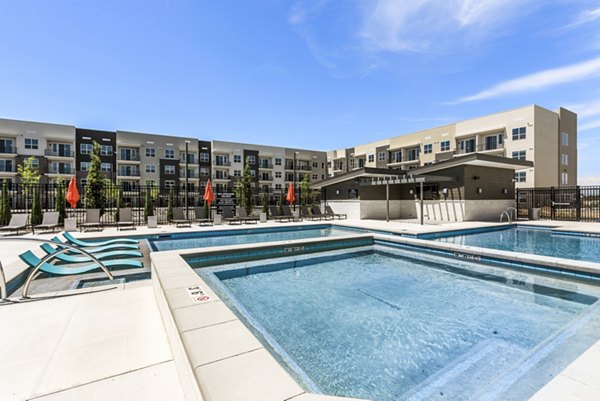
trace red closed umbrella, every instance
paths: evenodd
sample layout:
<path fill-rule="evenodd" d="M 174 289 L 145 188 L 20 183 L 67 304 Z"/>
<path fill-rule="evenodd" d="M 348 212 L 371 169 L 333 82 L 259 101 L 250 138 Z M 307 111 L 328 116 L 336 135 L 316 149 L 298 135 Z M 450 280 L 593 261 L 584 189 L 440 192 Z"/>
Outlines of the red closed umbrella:
<path fill-rule="evenodd" d="M 77 187 L 76 180 L 74 176 L 72 176 L 70 180 L 66 197 L 67 202 L 71 205 L 71 208 L 76 208 L 77 204 L 80 199 L 80 195 Z"/>
<path fill-rule="evenodd" d="M 291 205 L 293 204 L 296 198 L 295 197 L 295 193 L 294 186 L 290 182 L 288 189 L 286 197 L 286 201 Z"/>
<path fill-rule="evenodd" d="M 208 204 L 210 208 L 211 204 L 215 199 L 214 193 L 213 192 L 211 183 L 210 178 L 207 182 L 203 198 Z"/>

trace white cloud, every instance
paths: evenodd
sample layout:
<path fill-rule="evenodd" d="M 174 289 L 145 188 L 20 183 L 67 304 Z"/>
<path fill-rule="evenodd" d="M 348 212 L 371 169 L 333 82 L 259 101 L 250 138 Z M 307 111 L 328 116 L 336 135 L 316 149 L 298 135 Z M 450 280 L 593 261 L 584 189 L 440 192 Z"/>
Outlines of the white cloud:
<path fill-rule="evenodd" d="M 567 26 L 569 27 L 573 27 L 589 23 L 598 19 L 600 19 L 600 7 L 597 8 L 583 11 L 577 17 L 572 23 Z"/>
<path fill-rule="evenodd" d="M 598 128 L 600 128 L 600 119 L 596 120 L 594 120 L 581 125 L 579 125 L 578 130 L 580 132 Z"/>
<path fill-rule="evenodd" d="M 544 89 L 555 85 L 577 81 L 594 77 L 600 76 L 600 56 L 591 60 L 558 68 L 545 70 L 500 83 L 476 94 L 464 97 L 457 100 L 452 103 L 460 103 L 487 99 L 512 94 Z"/>
<path fill-rule="evenodd" d="M 592 176 L 588 176 L 578 177 L 578 185 L 586 186 L 587 185 L 600 185 L 600 175 L 596 175 Z"/>
<path fill-rule="evenodd" d="M 444 48 L 450 41 L 463 42 L 467 39 L 478 40 L 498 31 L 498 26 L 513 19 L 519 9 L 519 15 L 526 14 L 527 6 L 532 0 L 415 0 L 409 1 L 387 0 L 379 0 L 368 3 L 370 7 L 364 9 L 364 21 L 359 33 L 371 50 L 388 51 L 428 51 L 434 48 L 438 50 Z"/>
<path fill-rule="evenodd" d="M 600 99 L 596 99 L 583 103 L 573 104 L 566 107 L 568 109 L 573 111 L 577 113 L 579 118 L 583 118 L 595 116 L 600 114 Z"/>

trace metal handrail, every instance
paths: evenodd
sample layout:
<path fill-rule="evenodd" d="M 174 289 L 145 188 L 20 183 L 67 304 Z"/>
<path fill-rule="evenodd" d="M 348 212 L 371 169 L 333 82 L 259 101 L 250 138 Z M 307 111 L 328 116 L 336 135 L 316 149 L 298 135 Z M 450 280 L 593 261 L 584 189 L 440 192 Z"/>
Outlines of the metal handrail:
<path fill-rule="evenodd" d="M 26 279 L 23 289 L 22 298 L 25 299 L 29 298 L 28 293 L 30 283 L 37 274 L 43 264 L 57 256 L 71 249 L 73 249 L 91 258 L 106 274 L 111 281 L 113 276 L 103 263 L 93 255 L 93 254 L 79 246 L 54 241 L 46 239 L 23 237 L 14 237 L 8 238 L 4 237 L 0 237 L 0 241 L 13 241 L 17 242 L 28 241 L 45 243 L 49 243 L 63 248 L 54 253 L 44 256 L 40 261 L 33 269 Z M 5 277 L 0 262 L 0 287 L 2 290 L 2 296 L 1 301 L 5 301 L 7 297 Z"/>
<path fill-rule="evenodd" d="M 511 211 L 515 211 L 512 213 L 516 215 L 517 209 L 513 207 L 509 207 L 503 211 L 500 217 L 500 223 L 502 223 L 504 215 L 506 214 L 507 218 L 509 223 L 512 223 L 512 219 L 510 214 L 507 212 Z"/>
<path fill-rule="evenodd" d="M 5 276 L 2 264 L 0 263 L 0 303 L 1 303 L 6 301 L 8 296 L 7 292 Z"/>

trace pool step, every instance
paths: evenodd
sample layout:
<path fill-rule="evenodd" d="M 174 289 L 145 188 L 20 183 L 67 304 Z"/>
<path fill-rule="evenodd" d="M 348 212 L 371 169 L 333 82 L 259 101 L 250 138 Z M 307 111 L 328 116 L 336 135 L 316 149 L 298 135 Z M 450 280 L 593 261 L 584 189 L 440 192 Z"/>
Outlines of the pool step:
<path fill-rule="evenodd" d="M 469 395 L 477 393 L 499 374 L 509 368 L 526 354 L 528 350 L 501 339 L 487 339 L 477 344 L 468 352 L 443 369 L 431 376 L 419 386 L 404 394 L 400 399 L 408 401 L 426 400 L 435 399 L 464 401 L 470 399 Z"/>

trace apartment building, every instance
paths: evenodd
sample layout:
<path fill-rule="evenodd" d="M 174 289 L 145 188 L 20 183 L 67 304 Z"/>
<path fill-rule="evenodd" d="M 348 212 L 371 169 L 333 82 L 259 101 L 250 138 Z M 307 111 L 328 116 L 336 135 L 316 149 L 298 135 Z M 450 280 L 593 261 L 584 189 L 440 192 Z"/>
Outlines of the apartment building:
<path fill-rule="evenodd" d="M 328 152 L 328 176 L 332 177 L 365 167 L 388 168 L 408 170 L 473 153 L 483 153 L 534 162 L 534 167 L 515 171 L 515 182 L 517 187 L 573 186 L 577 184 L 577 115 L 569 110 L 562 108 L 554 112 L 535 105 L 530 105 L 516 109 L 408 134 L 345 149 L 341 149 Z"/>

